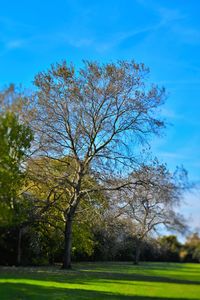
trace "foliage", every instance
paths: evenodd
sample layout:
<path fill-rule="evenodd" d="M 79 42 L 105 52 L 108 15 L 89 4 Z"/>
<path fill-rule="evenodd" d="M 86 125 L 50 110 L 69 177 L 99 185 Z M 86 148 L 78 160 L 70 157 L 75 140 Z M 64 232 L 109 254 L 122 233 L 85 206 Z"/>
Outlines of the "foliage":
<path fill-rule="evenodd" d="M 113 199 L 115 210 L 118 208 L 118 215 L 122 218 L 126 217 L 132 224 L 132 235 L 136 237 L 136 248 L 135 263 L 137 264 L 139 261 L 141 247 L 144 241 L 150 237 L 152 233 L 156 231 L 159 227 L 163 226 L 168 229 L 171 229 L 183 232 L 186 228 L 183 218 L 180 214 L 176 213 L 175 209 L 181 200 L 183 186 L 186 181 L 184 170 L 176 171 L 174 174 L 170 172 L 164 164 L 160 164 L 156 158 L 155 160 L 147 165 L 143 164 L 134 172 L 129 177 L 130 184 L 126 186 L 122 189 L 114 193 L 114 201 Z M 177 176 L 179 176 L 179 181 L 177 181 Z M 182 173 L 184 176 L 181 177 Z"/>
<path fill-rule="evenodd" d="M 134 140 L 146 142 L 151 134 L 157 134 L 164 125 L 163 121 L 155 114 L 159 106 L 163 103 L 165 90 L 154 85 L 144 86 L 148 70 L 143 64 L 137 64 L 133 61 L 129 62 L 119 61 L 115 64 L 106 64 L 102 65 L 96 62 L 85 61 L 82 68 L 76 71 L 74 66 L 63 63 L 54 65 L 45 72 L 41 72 L 34 78 L 37 89 L 34 99 L 35 111 L 28 116 L 28 120 L 35 135 L 35 146 L 38 150 L 38 155 L 48 159 L 57 160 L 62 164 L 62 172 L 55 177 L 55 172 L 46 173 L 46 181 L 53 180 L 56 187 L 65 191 L 65 211 L 64 216 L 66 224 L 65 229 L 65 246 L 63 268 L 70 268 L 71 262 L 72 227 L 76 212 L 81 202 L 90 201 L 90 194 L 98 190 L 105 189 L 105 178 L 109 184 L 106 188 L 111 188 L 112 179 L 117 170 L 124 168 L 124 163 L 128 163 L 130 168 L 134 157 L 132 144 Z M 85 187 L 85 182 L 91 172 L 99 185 Z M 66 162 L 65 156 L 71 158 Z M 32 112 L 32 101 L 29 107 Z"/>
<path fill-rule="evenodd" d="M 194 233 L 189 236 L 188 237 L 186 241 L 184 249 L 186 253 L 184 259 L 186 261 L 200 262 L 200 238 L 198 234 L 199 233 Z"/>
<path fill-rule="evenodd" d="M 20 124 L 18 119 L 14 114 L 10 112 L 6 112 L 5 114 L 0 115 L 0 134 L 1 138 L 0 151 L 0 183 L 1 199 L 5 198 L 3 199 L 14 197 L 19 186 L 23 178 L 23 168 L 22 163 L 25 156 L 27 150 L 30 146 L 30 143 L 33 137 L 31 131 L 26 125 Z"/>
<path fill-rule="evenodd" d="M 23 124 L 21 124 L 17 116 L 13 112 L 9 111 L 5 111 L 0 114 L 0 180 L 0 206 L 2 214 L 0 214 L 0 225 L 3 226 L 12 222 L 16 222 L 19 218 L 20 212 L 20 200 L 18 194 L 22 185 L 25 175 L 24 166 L 24 160 L 26 156 L 27 151 L 30 147 L 30 144 L 33 138 L 32 132 L 28 127 Z"/>
<path fill-rule="evenodd" d="M 179 203 L 182 193 L 185 171 L 179 169 L 175 174 L 171 174 L 165 165 L 156 160 L 151 164 L 144 164 L 138 148 L 148 142 L 151 136 L 159 133 L 166 126 L 159 116 L 158 109 L 165 99 L 165 90 L 149 83 L 148 78 L 149 69 L 142 64 L 137 64 L 133 61 L 103 64 L 85 61 L 79 70 L 65 62 L 53 65 L 45 72 L 40 72 L 35 78 L 36 90 L 30 95 L 19 92 L 13 84 L 0 93 L 0 210 L 1 234 L 0 242 L 2 257 L 6 252 L 11 254 L 3 257 L 2 262 L 12 264 L 17 256 L 17 263 L 32 264 L 42 264 L 58 262 L 64 257 L 63 268 L 71 268 L 71 251 L 74 259 L 131 259 L 138 256 L 137 249 L 141 248 L 141 259 L 154 259 L 158 252 L 154 242 L 149 237 L 152 231 L 157 229 L 161 223 L 171 229 L 183 229 L 184 225 L 179 215 L 175 213 L 174 205 Z M 26 157 L 31 145 L 32 157 Z M 197 248 L 195 248 L 195 260 L 199 257 Z M 168 252 L 172 251 L 169 246 Z"/>
<path fill-rule="evenodd" d="M 160 254 L 160 259 L 166 261 L 179 261 L 180 253 L 182 247 L 180 243 L 178 241 L 176 236 L 172 235 L 168 236 L 164 236 L 158 239 L 159 250 Z"/>

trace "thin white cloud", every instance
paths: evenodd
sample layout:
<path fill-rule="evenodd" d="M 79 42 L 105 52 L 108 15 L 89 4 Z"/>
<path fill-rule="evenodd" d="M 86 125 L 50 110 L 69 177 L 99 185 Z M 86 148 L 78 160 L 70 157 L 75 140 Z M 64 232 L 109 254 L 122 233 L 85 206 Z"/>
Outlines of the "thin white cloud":
<path fill-rule="evenodd" d="M 34 28 L 34 27 L 28 24 L 11 19 L 7 17 L 1 16 L 0 17 L 0 21 L 1 29 L 4 29 L 11 32 L 15 32 L 19 30 L 28 31 L 33 30 Z"/>
<path fill-rule="evenodd" d="M 182 27 L 177 25 L 178 26 L 174 26 L 173 29 L 172 29 L 175 34 L 178 35 L 182 42 L 189 44 L 194 44 L 192 45 L 199 44 L 200 44 L 200 33 L 199 29 L 183 26 Z"/>
<path fill-rule="evenodd" d="M 144 5 L 149 8 L 153 9 L 157 14 L 158 15 L 160 20 L 157 22 L 148 26 L 135 28 L 132 30 L 122 32 L 118 32 L 114 35 L 110 37 L 109 41 L 105 41 L 96 45 L 98 50 L 102 52 L 105 51 L 109 50 L 117 46 L 122 43 L 126 40 L 130 38 L 132 38 L 140 34 L 146 34 L 145 38 L 146 38 L 156 32 L 165 27 L 169 28 L 170 30 L 174 28 L 174 26 L 178 21 L 183 20 L 187 17 L 185 14 L 181 13 L 181 11 L 174 9 L 170 9 L 156 5 L 151 1 L 147 2 L 142 0 L 138 0 L 138 2 L 144 6 Z"/>
<path fill-rule="evenodd" d="M 165 25 L 169 25 L 174 22 L 177 21 L 183 20 L 187 18 L 187 15 L 183 14 L 180 10 L 175 9 L 171 9 L 164 7 L 157 6 L 156 9 L 156 10 L 160 16 L 162 24 Z"/>
<path fill-rule="evenodd" d="M 167 152 L 168 151 L 164 152 L 159 152 L 158 154 L 160 157 L 170 159 L 168 158 L 178 160 L 182 160 L 187 158 L 183 153 L 175 152 L 169 152 L 171 151 Z"/>
<path fill-rule="evenodd" d="M 165 85 L 175 85 L 173 84 L 178 85 L 199 85 L 200 87 L 200 79 L 194 78 L 195 79 L 191 79 L 179 80 L 181 79 L 173 80 L 168 80 L 158 81 L 157 84 L 162 85 L 162 84 Z M 186 65 L 186 64 L 184 65 L 180 63 L 179 62 L 179 66 L 186 68 L 193 69 L 193 68 L 190 64 Z M 198 67 L 197 69 L 196 67 L 197 71 L 199 71 Z M 174 62 L 170 63 L 173 64 L 173 63 Z"/>
<path fill-rule="evenodd" d="M 200 198 L 199 193 L 200 191 L 196 189 L 187 193 L 185 193 L 184 198 L 183 204 L 181 207 L 181 209 L 185 217 L 189 220 L 189 224 L 193 230 L 195 227 L 199 227 L 200 229 L 200 217 L 199 219 L 200 211 Z"/>
<path fill-rule="evenodd" d="M 14 39 L 16 40 L 11 40 L 6 43 L 5 44 L 5 48 L 9 50 L 20 48 L 22 48 L 24 44 L 24 40 L 18 39 Z"/>
<path fill-rule="evenodd" d="M 157 13 L 160 17 L 161 23 L 160 22 L 161 25 L 166 27 L 170 30 L 172 34 L 176 35 L 176 38 L 178 38 L 180 42 L 190 44 L 200 44 L 200 32 L 199 28 L 197 28 L 184 24 L 184 20 L 188 20 L 192 17 L 188 14 L 183 13 L 180 9 L 178 9 L 165 7 L 160 5 L 158 1 L 153 1 L 137 0 L 137 2 L 147 8 L 152 10 Z"/>
<path fill-rule="evenodd" d="M 93 38 L 78 36 L 80 37 L 74 36 L 69 34 L 69 32 L 65 32 L 61 31 L 60 33 L 59 31 L 53 34 L 54 38 L 58 39 L 59 36 L 60 43 L 64 44 L 68 43 L 67 44 L 76 48 L 89 47 L 91 47 L 94 43 L 94 42 Z"/>
<path fill-rule="evenodd" d="M 179 114 L 173 110 L 169 108 L 163 107 L 160 112 L 160 115 L 165 118 L 173 120 L 177 120 L 184 119 L 184 116 L 180 114 Z"/>
<path fill-rule="evenodd" d="M 31 39 L 33 34 L 34 29 L 33 26 L 19 22 L 17 22 L 11 19 L 6 17 L 0 16 L 0 24 L 1 30 L 0 34 L 1 52 L 1 56 L 6 54 L 10 51 L 17 49 L 23 48 Z"/>
<path fill-rule="evenodd" d="M 173 8 L 169 8 L 165 6 L 160 5 L 160 4 L 157 0 L 155 1 L 151 0 L 145 1 L 147 0 L 136 0 L 137 2 L 148 9 L 150 9 L 157 13 L 160 17 L 163 24 L 165 24 L 169 23 L 173 21 L 183 20 L 183 19 L 187 18 L 187 15 L 183 13 L 178 9 Z"/>
<path fill-rule="evenodd" d="M 148 34 L 153 32 L 159 29 L 162 25 L 161 23 L 156 23 L 156 24 L 144 27 L 138 28 L 132 30 L 121 32 L 117 32 L 105 40 L 100 42 L 94 39 L 93 42 L 93 47 L 99 52 L 105 52 L 110 50 L 114 48 L 123 43 L 127 39 L 136 37 L 137 35 L 144 34 Z"/>

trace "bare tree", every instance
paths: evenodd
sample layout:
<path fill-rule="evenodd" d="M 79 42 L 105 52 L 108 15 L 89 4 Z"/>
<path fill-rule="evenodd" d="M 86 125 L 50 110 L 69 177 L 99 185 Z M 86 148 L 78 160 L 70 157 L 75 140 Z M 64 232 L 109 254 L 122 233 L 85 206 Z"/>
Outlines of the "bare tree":
<path fill-rule="evenodd" d="M 161 225 L 168 229 L 183 232 L 186 228 L 183 217 L 177 213 L 176 209 L 180 203 L 182 197 L 182 193 L 186 184 L 187 172 L 182 168 L 177 169 L 175 173 L 170 173 L 165 165 L 159 164 L 157 160 L 155 160 L 152 165 L 147 166 L 143 165 L 139 171 L 135 172 L 130 176 L 134 179 L 129 181 L 136 181 L 141 183 L 133 186 L 132 183 L 120 192 L 121 198 L 120 202 L 122 209 L 121 215 L 125 215 L 132 219 L 132 220 L 135 225 L 135 230 L 134 234 L 137 238 L 137 244 L 135 258 L 135 264 L 138 264 L 140 256 L 142 241 L 148 237 L 150 233 L 157 230 Z"/>
<path fill-rule="evenodd" d="M 127 172 L 130 164 L 134 159 L 134 148 L 137 142 L 146 142 L 151 134 L 157 134 L 164 124 L 157 116 L 156 111 L 163 102 L 165 91 L 156 86 L 150 85 L 146 79 L 149 71 L 144 65 L 131 62 L 120 61 L 115 64 L 108 64 L 102 65 L 95 62 L 84 62 L 83 67 L 76 71 L 72 65 L 68 66 L 65 62 L 54 65 L 46 72 L 39 73 L 34 80 L 37 90 L 35 97 L 30 103 L 32 113 L 28 120 L 35 135 L 35 145 L 38 149 L 37 156 L 42 156 L 46 158 L 59 161 L 66 171 L 55 177 L 55 185 L 65 192 L 67 207 L 64 214 L 65 224 L 65 244 L 63 268 L 71 268 L 71 260 L 72 222 L 80 201 L 87 201 L 92 193 L 97 190 L 112 189 L 119 188 L 119 186 L 103 186 L 101 181 L 109 178 L 111 185 L 113 175 L 126 166 Z M 84 181 L 90 172 L 98 183 L 98 188 L 93 186 L 85 188 Z M 50 173 L 46 176 L 56 176 Z"/>

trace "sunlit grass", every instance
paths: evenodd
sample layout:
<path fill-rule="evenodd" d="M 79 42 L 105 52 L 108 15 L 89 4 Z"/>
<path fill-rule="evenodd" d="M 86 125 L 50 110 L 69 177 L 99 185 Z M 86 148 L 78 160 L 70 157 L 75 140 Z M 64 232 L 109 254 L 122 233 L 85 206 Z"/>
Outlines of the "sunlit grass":
<path fill-rule="evenodd" d="M 46 267 L 40 268 L 12 268 L 2 267 L 0 270 L 0 300 L 7 300 L 45 299 L 54 300 L 81 300 L 87 299 L 100 300 L 109 300 L 120 299 L 124 300 L 135 299 L 139 300 L 146 299 L 164 299 L 200 299 L 200 265 L 196 264 L 148 263 L 144 263 L 139 266 L 135 266 L 130 263 L 83 263 L 74 265 L 74 269 L 70 271 L 64 271 L 57 268 L 50 268 Z"/>

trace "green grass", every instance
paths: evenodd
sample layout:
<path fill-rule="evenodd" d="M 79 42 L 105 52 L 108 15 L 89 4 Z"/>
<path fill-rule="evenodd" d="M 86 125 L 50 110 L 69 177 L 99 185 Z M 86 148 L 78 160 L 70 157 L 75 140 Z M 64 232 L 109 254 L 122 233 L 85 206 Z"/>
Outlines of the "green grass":
<path fill-rule="evenodd" d="M 156 263 L 143 263 L 139 266 L 135 266 L 130 263 L 84 263 L 80 264 L 75 264 L 73 270 L 69 271 L 64 271 L 57 268 L 44 267 L 38 268 L 26 268 L 0 267 L 0 300 L 25 300 L 30 299 L 47 300 L 129 300 L 133 299 L 140 300 L 160 300 L 179 299 L 177 300 L 196 299 L 200 299 L 200 264 L 194 264 Z"/>

